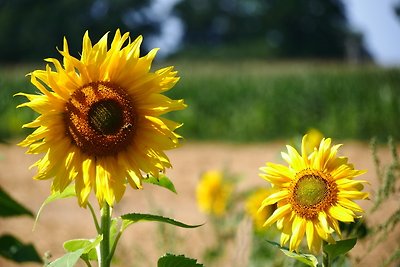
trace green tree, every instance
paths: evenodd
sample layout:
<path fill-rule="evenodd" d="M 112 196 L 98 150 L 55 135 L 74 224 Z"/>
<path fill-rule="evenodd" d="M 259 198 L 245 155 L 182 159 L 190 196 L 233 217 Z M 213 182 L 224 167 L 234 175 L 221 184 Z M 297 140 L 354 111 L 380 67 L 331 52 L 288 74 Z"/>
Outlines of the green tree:
<path fill-rule="evenodd" d="M 285 57 L 311 57 L 334 58 L 344 58 L 346 54 L 346 41 L 350 33 L 343 3 L 339 0 L 328 0 L 324 1 L 316 0 L 221 0 L 217 1 L 209 0 L 186 0 L 179 3 L 176 8 L 186 27 L 186 33 L 184 41 L 187 46 L 206 45 L 211 49 L 220 46 L 235 46 L 243 50 L 242 44 L 259 44 L 257 47 L 259 51 L 258 55 L 267 55 L 269 50 L 273 55 Z M 245 53 L 254 53 L 253 47 L 249 45 Z"/>
<path fill-rule="evenodd" d="M 147 20 L 140 23 L 135 23 L 131 18 L 135 12 L 142 12 L 144 8 L 150 4 L 151 0 L 117 0 L 113 1 L 107 0 L 60 0 L 56 1 L 40 0 L 6 0 L 0 2 L 0 32 L 2 35 L 0 39 L 0 62 L 36 61 L 40 60 L 44 57 L 55 55 L 55 43 L 60 50 L 62 48 L 63 37 L 66 36 L 71 47 L 71 51 L 78 51 L 81 46 L 81 37 L 86 30 L 89 30 L 91 36 L 94 40 L 98 40 L 106 32 L 110 31 L 112 32 L 119 28 L 123 31 L 131 31 L 132 33 L 145 34 L 152 32 L 157 32 L 159 26 L 157 21 Z"/>

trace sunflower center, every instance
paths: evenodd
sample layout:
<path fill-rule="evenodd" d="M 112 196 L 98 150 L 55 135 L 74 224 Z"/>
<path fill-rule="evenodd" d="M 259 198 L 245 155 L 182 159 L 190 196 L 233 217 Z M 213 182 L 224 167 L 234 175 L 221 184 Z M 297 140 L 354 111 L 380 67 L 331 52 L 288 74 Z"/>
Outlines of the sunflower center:
<path fill-rule="evenodd" d="M 123 121 L 123 113 L 118 103 L 113 100 L 104 100 L 97 103 L 93 104 L 89 111 L 89 123 L 92 128 L 96 131 L 101 134 L 107 135 L 114 134 L 121 128 Z"/>
<path fill-rule="evenodd" d="M 131 98 L 124 89 L 110 82 L 92 82 L 76 90 L 66 104 L 64 112 L 64 120 L 66 128 L 66 133 L 74 144 L 84 153 L 88 155 L 97 157 L 106 156 L 113 156 L 124 150 L 133 140 L 137 118 L 137 114 Z"/>
<path fill-rule="evenodd" d="M 291 196 L 289 200 L 295 212 L 300 216 L 307 219 L 313 219 L 317 217 L 319 212 L 326 210 L 337 202 L 337 194 L 338 190 L 336 184 L 330 176 L 330 175 L 317 170 L 306 169 L 296 174 L 296 179 L 292 182 L 291 189 Z"/>
<path fill-rule="evenodd" d="M 317 176 L 308 176 L 308 175 L 300 178 L 296 185 L 295 189 L 294 194 L 295 201 L 302 205 L 311 207 L 321 202 L 325 197 L 327 193 L 327 185 L 325 180 L 321 179 Z"/>

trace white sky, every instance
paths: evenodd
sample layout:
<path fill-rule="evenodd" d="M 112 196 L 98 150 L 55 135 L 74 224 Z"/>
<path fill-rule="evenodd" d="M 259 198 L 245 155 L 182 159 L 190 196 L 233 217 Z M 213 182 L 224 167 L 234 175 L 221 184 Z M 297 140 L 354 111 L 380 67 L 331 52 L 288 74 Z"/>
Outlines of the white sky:
<path fill-rule="evenodd" d="M 347 6 L 348 17 L 355 30 L 359 30 L 363 33 L 367 47 L 379 64 L 387 66 L 392 65 L 400 65 L 400 20 L 395 15 L 393 7 L 397 0 L 344 0 Z"/>

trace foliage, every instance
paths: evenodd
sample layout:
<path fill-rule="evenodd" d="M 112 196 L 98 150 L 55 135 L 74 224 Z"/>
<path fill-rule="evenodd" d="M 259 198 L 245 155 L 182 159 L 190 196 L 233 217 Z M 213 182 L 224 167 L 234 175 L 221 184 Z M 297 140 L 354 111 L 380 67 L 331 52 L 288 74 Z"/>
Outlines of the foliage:
<path fill-rule="evenodd" d="M 22 215 L 27 215 L 33 217 L 33 213 L 13 199 L 9 194 L 0 187 L 0 217 L 8 217 Z"/>
<path fill-rule="evenodd" d="M 253 56 L 258 58 L 267 56 L 291 58 L 295 57 L 328 58 L 344 58 L 346 54 L 346 42 L 352 34 L 347 20 L 345 7 L 342 1 L 327 1 L 307 0 L 303 1 L 289 0 L 267 0 L 205 1 L 188 0 L 179 2 L 176 8 L 178 14 L 185 23 L 186 29 L 184 42 L 186 50 L 182 52 L 184 56 L 188 56 L 187 49 L 197 49 L 198 54 L 207 46 L 207 54 L 202 56 L 213 58 L 221 53 L 223 57 L 230 57 Z M 365 49 L 359 46 L 360 51 Z"/>
<path fill-rule="evenodd" d="M 195 46 L 196 55 L 206 47 L 208 51 L 207 55 L 227 57 L 237 56 L 266 57 L 303 57 L 344 58 L 349 39 L 355 39 L 346 17 L 344 1 L 334 0 L 325 1 L 311 0 L 298 1 L 294 0 L 272 0 L 198 1 L 194 0 L 180 1 L 167 8 L 158 1 L 142 0 L 120 0 L 116 1 L 98 0 L 70 0 L 48 1 L 7 0 L 0 2 L 0 31 L 3 37 L 0 41 L 0 62 L 32 62 L 55 50 L 55 44 L 61 48 L 60 40 L 65 36 L 69 36 L 71 47 L 81 46 L 80 38 L 87 29 L 97 40 L 104 32 L 119 28 L 124 31 L 130 31 L 134 34 L 139 33 L 156 40 L 164 34 L 164 29 L 170 26 L 173 18 L 175 27 L 180 27 L 172 37 L 180 41 L 180 30 L 185 31 L 185 36 L 182 41 L 183 46 L 178 46 L 172 49 L 186 48 L 180 51 L 187 57 L 187 48 Z M 363 45 L 358 40 L 355 48 L 364 51 Z"/>
<path fill-rule="evenodd" d="M 188 105 L 188 109 L 170 116 L 175 120 L 183 122 L 182 134 L 188 139 L 251 142 L 290 138 L 295 134 L 301 134 L 312 128 L 317 128 L 327 136 L 331 136 L 337 139 L 354 139 L 369 140 L 373 135 L 383 141 L 388 134 L 400 139 L 400 129 L 397 124 L 400 113 L 400 69 L 384 69 L 368 66 L 353 67 L 339 64 L 307 63 L 245 62 L 229 63 L 197 61 L 199 62 L 183 62 L 176 64 L 181 76 L 185 78 L 172 93 L 184 98 Z"/>
<path fill-rule="evenodd" d="M 30 262 L 34 262 L 41 263 L 42 261 L 35 248 L 32 244 L 25 244 L 15 237 L 9 234 L 4 234 L 0 236 L 0 256 L 19 263 Z M 17 216 L 26 215 L 32 217 L 33 213 L 25 207 L 12 198 L 9 194 L 0 187 L 0 217 L 4 217 L 8 218 L 13 216 Z"/>
<path fill-rule="evenodd" d="M 74 240 L 68 241 L 64 243 L 64 248 L 66 249 L 67 253 L 61 257 L 50 263 L 45 266 L 49 267 L 73 267 L 78 261 L 81 257 L 85 262 L 89 262 L 89 256 L 90 252 L 94 250 L 96 246 L 98 246 L 102 239 L 101 235 L 96 238 L 96 239 L 92 241 L 86 240 L 81 242 L 77 242 Z"/>
<path fill-rule="evenodd" d="M 234 262 L 238 265 L 257 267 L 266 266 L 281 266 L 282 257 L 277 256 L 265 242 L 265 237 L 276 238 L 276 231 L 270 231 L 260 230 L 257 226 L 257 219 L 250 209 L 244 204 L 250 201 L 254 205 L 260 206 L 263 199 L 254 198 L 254 194 L 265 188 L 253 187 L 244 189 L 240 187 L 239 183 L 242 179 L 239 175 L 232 173 L 227 170 L 223 171 L 217 170 L 209 170 L 202 174 L 197 186 L 197 190 L 201 187 L 210 186 L 209 193 L 200 197 L 197 194 L 197 203 L 199 210 L 203 212 L 207 217 L 207 223 L 209 235 L 214 239 L 204 247 L 201 258 L 206 266 L 220 266 L 228 261 L 224 257 L 231 255 L 227 253 L 235 242 L 235 254 L 241 254 L 243 263 Z M 211 178 L 219 180 L 219 187 L 229 184 L 231 188 L 227 193 L 230 194 L 223 199 L 218 198 L 221 188 L 215 188 L 215 184 L 211 184 L 204 183 L 204 179 L 209 179 Z M 224 201 L 224 213 L 217 213 L 210 210 L 205 210 L 202 206 L 207 199 L 211 203 Z M 249 255 L 242 251 L 249 248 Z M 261 217 L 265 215 L 260 213 Z"/>
<path fill-rule="evenodd" d="M 26 130 L 21 131 L 22 124 L 32 120 L 36 116 L 33 112 L 26 109 L 24 110 L 17 110 L 15 107 L 25 101 L 20 97 L 13 97 L 16 93 L 20 92 L 22 88 L 26 88 L 29 92 L 33 92 L 34 88 L 29 82 L 29 79 L 23 76 L 29 72 L 29 66 L 10 66 L 6 67 L 0 67 L 0 120 L 2 121 L 2 125 L 0 128 L 0 140 L 3 141 L 6 139 L 12 138 L 29 132 Z"/>
<path fill-rule="evenodd" d="M 325 135 L 340 139 L 353 139 L 370 140 L 374 135 L 381 141 L 391 134 L 395 139 L 400 139 L 400 129 L 397 124 L 400 113 L 400 69 L 385 69 L 369 66 L 349 66 L 333 64 L 288 62 L 284 63 L 255 61 L 231 63 L 199 61 L 185 62 L 173 62 L 183 79 L 169 95 L 175 97 L 184 98 L 189 107 L 179 113 L 171 114 L 170 118 L 184 123 L 185 127 L 178 130 L 189 140 L 217 140 L 243 142 L 267 141 L 277 139 L 290 138 L 295 134 L 302 134 L 312 127 L 321 130 Z M 18 69 L 0 69 L 0 119 L 3 123 L 0 129 L 0 139 L 14 138 L 27 133 L 20 130 L 22 124 L 32 120 L 36 115 L 28 109 L 14 109 L 23 99 L 10 96 L 24 88 L 27 92 L 34 91 L 27 78 L 22 77 L 27 71 L 27 67 Z"/>
<path fill-rule="evenodd" d="M 0 2 L 0 31 L 4 37 L 0 39 L 0 61 L 17 62 L 35 61 L 40 59 L 45 55 L 50 56 L 49 51 L 55 51 L 56 46 L 60 48 L 62 45 L 61 41 L 64 36 L 69 36 L 69 41 L 73 48 L 81 46 L 81 38 L 86 30 L 89 30 L 91 35 L 98 40 L 105 32 L 119 28 L 125 31 L 130 29 L 135 33 L 140 33 L 151 34 L 157 31 L 159 22 L 152 20 L 142 20 L 136 23 L 132 21 L 134 11 L 141 10 L 145 7 L 148 7 L 150 1 L 137 1 L 125 0 L 113 1 L 112 4 L 107 1 L 83 0 L 40 1 L 12 0 L 8 0 Z"/>
<path fill-rule="evenodd" d="M 350 251 L 355 246 L 357 242 L 357 238 L 352 238 L 350 239 L 340 240 L 338 241 L 334 244 L 326 244 L 324 247 L 324 251 L 327 255 L 327 261 L 328 261 L 330 265 L 332 261 L 338 257 L 344 255 Z"/>
<path fill-rule="evenodd" d="M 177 192 L 172 182 L 168 177 L 164 175 L 160 175 L 158 178 L 150 176 L 147 177 L 147 179 L 144 179 L 143 182 L 152 184 L 157 185 L 161 187 L 165 188 L 174 193 L 177 194 Z"/>
<path fill-rule="evenodd" d="M 198 260 L 186 258 L 185 256 L 181 255 L 177 256 L 177 255 L 168 254 L 167 252 L 167 254 L 160 258 L 158 261 L 157 267 L 177 267 L 181 266 L 184 267 L 203 267 L 203 265 L 196 262 Z"/>
<path fill-rule="evenodd" d="M 376 211 L 385 207 L 385 203 L 394 198 L 397 202 L 400 192 L 400 187 L 398 186 L 400 175 L 400 163 L 397 150 L 397 147 L 393 137 L 389 137 L 388 146 L 391 152 L 392 161 L 390 164 L 382 166 L 380 158 L 378 156 L 376 139 L 371 139 L 371 149 L 378 179 L 380 183 L 372 210 L 372 212 Z M 392 212 L 385 220 L 381 222 L 374 228 L 370 234 L 372 240 L 366 254 L 372 250 L 388 237 L 389 234 L 400 226 L 400 207 L 397 205 L 397 209 Z M 391 266 L 391 264 L 400 264 L 400 245 L 391 249 L 391 254 L 381 266 Z"/>
<path fill-rule="evenodd" d="M 202 225 L 188 225 L 172 219 L 156 215 L 149 214 L 129 213 L 131 214 L 127 214 L 120 216 L 123 220 L 123 227 L 125 228 L 134 223 L 136 223 L 140 221 L 153 221 L 171 224 L 177 226 L 184 228 L 196 228 Z"/>
<path fill-rule="evenodd" d="M 5 234 L 5 235 L 0 236 L 0 256 L 19 263 L 30 262 L 34 262 L 41 263 L 42 261 L 36 250 L 32 244 L 24 244 L 14 236 Z"/>
<path fill-rule="evenodd" d="M 314 255 L 310 254 L 299 253 L 291 252 L 288 248 L 280 246 L 278 243 L 269 241 L 267 241 L 271 244 L 277 247 L 287 256 L 305 264 L 308 266 L 315 267 L 317 267 L 318 263 L 318 261 L 316 257 Z"/>
<path fill-rule="evenodd" d="M 125 230 L 130 226 L 138 222 L 145 221 L 149 221 L 168 224 L 183 228 L 196 228 L 202 225 L 190 225 L 177 221 L 173 219 L 157 215 L 150 214 L 132 213 L 125 214 L 114 218 L 110 218 L 109 225 L 109 232 L 106 237 L 101 231 L 103 226 L 103 217 L 100 225 L 96 215 L 90 203 L 88 205 L 94 221 L 98 234 L 96 238 L 91 240 L 85 239 L 76 239 L 67 241 L 63 244 L 66 252 L 63 256 L 51 262 L 46 263 L 46 266 L 53 267 L 73 267 L 81 258 L 89 267 L 91 261 L 100 261 L 99 250 L 100 244 L 104 238 L 109 238 L 109 244 L 111 244 L 108 261 L 111 261 L 120 238 Z M 159 259 L 158 266 L 163 267 L 174 266 L 191 267 L 204 266 L 196 263 L 196 260 L 189 259 L 183 256 L 178 256 L 167 254 Z M 36 218 L 36 223 L 42 210 L 48 204 L 58 200 L 76 196 L 74 184 L 70 184 L 63 192 L 54 192 L 49 196 L 45 200 L 40 208 Z M 165 176 L 161 176 L 159 180 L 153 177 L 149 177 L 150 181 L 146 181 L 152 184 L 168 189 L 172 192 L 176 193 L 175 188 L 169 178 Z"/>
<path fill-rule="evenodd" d="M 371 144 L 372 153 L 376 169 L 377 176 L 381 183 L 378 192 L 374 205 L 373 210 L 375 210 L 381 206 L 382 202 L 386 200 L 396 193 L 396 181 L 400 174 L 400 164 L 396 146 L 392 137 L 390 137 L 388 141 L 388 145 L 390 149 L 392 157 L 392 163 L 387 166 L 381 166 L 380 161 L 377 155 L 377 148 L 376 139 L 372 139 Z"/>

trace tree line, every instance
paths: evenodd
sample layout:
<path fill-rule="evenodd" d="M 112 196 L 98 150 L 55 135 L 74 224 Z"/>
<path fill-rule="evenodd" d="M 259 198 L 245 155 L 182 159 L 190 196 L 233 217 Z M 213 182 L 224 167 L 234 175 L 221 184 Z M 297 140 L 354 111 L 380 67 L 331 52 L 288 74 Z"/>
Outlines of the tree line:
<path fill-rule="evenodd" d="M 198 56 L 202 50 L 210 56 L 235 57 L 244 56 L 286 58 L 323 58 L 344 59 L 352 50 L 362 57 L 368 57 L 368 53 L 364 47 L 361 34 L 353 32 L 349 25 L 344 4 L 341 0 L 212 0 L 181 0 L 172 5 L 168 15 L 177 17 L 181 22 L 183 33 L 180 47 L 175 56 Z M 164 0 L 59 0 L 55 1 L 41 0 L 2 0 L 0 4 L 0 62 L 19 62 L 36 61 L 48 56 L 54 56 L 55 47 L 62 48 L 62 40 L 65 35 L 74 51 L 78 51 L 81 46 L 81 39 L 85 31 L 89 30 L 91 37 L 96 41 L 106 32 L 119 28 L 123 31 L 129 31 L 134 35 L 155 36 L 160 33 L 167 16 L 161 17 L 150 10 L 158 5 Z"/>

